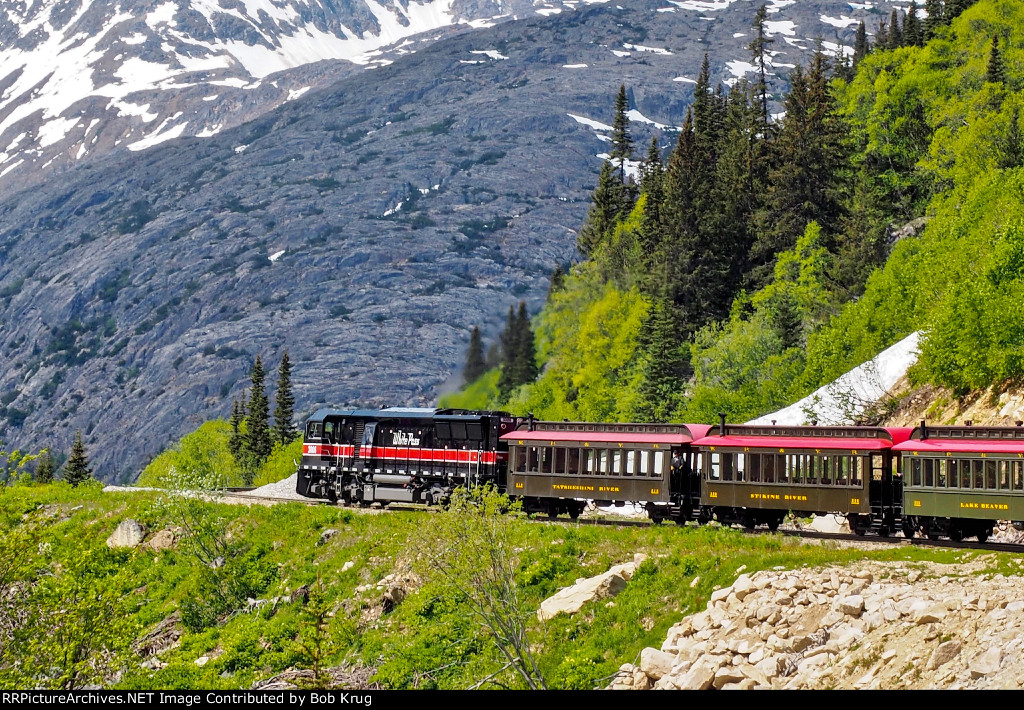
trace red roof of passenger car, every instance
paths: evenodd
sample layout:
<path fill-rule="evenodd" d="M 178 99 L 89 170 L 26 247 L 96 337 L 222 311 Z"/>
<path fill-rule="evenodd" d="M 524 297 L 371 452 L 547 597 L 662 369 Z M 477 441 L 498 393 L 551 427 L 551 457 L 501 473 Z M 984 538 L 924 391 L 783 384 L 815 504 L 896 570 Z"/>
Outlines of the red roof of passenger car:
<path fill-rule="evenodd" d="M 966 453 L 1024 454 L 1024 440 L 958 439 L 942 439 L 909 440 L 893 447 L 894 451 L 939 454 L 947 452 Z"/>
<path fill-rule="evenodd" d="M 756 436 L 728 436 L 709 436 L 696 440 L 693 445 L 704 448 L 709 447 L 762 449 L 841 450 L 885 450 L 893 447 L 893 442 L 887 439 L 842 437 L 831 438 L 819 437 Z"/>
<path fill-rule="evenodd" d="M 607 431 L 553 430 L 536 429 L 532 430 L 522 429 L 505 434 L 500 438 L 505 441 L 530 442 L 565 442 L 570 441 L 608 443 L 663 444 L 687 444 L 704 435 L 710 427 L 706 425 L 682 425 L 682 430 L 672 433 L 662 433 Z"/>

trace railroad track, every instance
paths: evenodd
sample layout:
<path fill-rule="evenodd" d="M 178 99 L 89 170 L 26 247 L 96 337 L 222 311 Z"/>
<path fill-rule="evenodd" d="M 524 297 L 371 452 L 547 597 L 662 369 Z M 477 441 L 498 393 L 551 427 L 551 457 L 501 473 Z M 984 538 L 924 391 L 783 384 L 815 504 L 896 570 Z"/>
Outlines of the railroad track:
<path fill-rule="evenodd" d="M 975 541 L 930 540 L 923 537 L 908 539 L 901 535 L 885 537 L 837 533 L 828 533 L 805 529 L 779 528 L 778 534 L 794 537 L 853 543 L 868 543 L 985 551 L 992 552 L 1024 553 L 1024 544 L 1001 542 L 979 543 Z M 647 527 L 655 524 L 648 519 L 639 519 L 606 517 L 582 517 L 576 520 L 563 517 L 553 518 L 536 514 L 531 521 L 559 524 L 622 527 Z M 221 490 L 225 497 L 246 499 L 276 503 L 298 503 L 310 506 L 334 505 L 329 501 L 320 499 L 301 499 L 250 494 L 253 487 L 234 487 Z M 376 505 L 364 506 L 335 506 L 344 509 L 379 513 L 388 511 L 430 512 L 437 509 L 423 505 L 392 502 L 385 506 Z M 756 535 L 766 534 L 763 529 L 747 532 Z"/>

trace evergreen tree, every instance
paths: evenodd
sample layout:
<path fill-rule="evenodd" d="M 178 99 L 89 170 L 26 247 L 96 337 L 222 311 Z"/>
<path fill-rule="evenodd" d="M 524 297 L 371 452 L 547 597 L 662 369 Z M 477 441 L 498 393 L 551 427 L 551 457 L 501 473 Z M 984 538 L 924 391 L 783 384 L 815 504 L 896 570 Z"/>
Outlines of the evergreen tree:
<path fill-rule="evenodd" d="M 1004 66 L 999 46 L 999 36 L 994 34 L 988 62 L 986 76 L 986 81 L 992 83 L 1003 83 L 1005 80 L 1005 73 Z"/>
<path fill-rule="evenodd" d="M 243 392 L 241 401 L 237 399 L 233 401 L 233 407 L 230 422 L 232 428 L 232 432 L 229 438 L 229 448 L 236 462 L 241 466 L 244 459 L 245 441 L 241 426 L 247 415 L 245 396 Z"/>
<path fill-rule="evenodd" d="M 592 257 L 597 253 L 605 238 L 614 228 L 618 218 L 621 204 L 621 183 L 617 180 L 611 162 L 605 161 L 602 166 L 597 186 L 592 197 L 592 204 L 577 238 L 577 248 L 584 258 Z"/>
<path fill-rule="evenodd" d="M 774 41 L 767 37 L 766 23 L 767 13 L 766 5 L 762 4 L 756 12 L 753 27 L 755 35 L 753 40 L 748 45 L 748 49 L 751 53 L 755 70 L 755 80 L 753 88 L 759 110 L 762 125 L 767 126 L 769 121 L 768 102 L 767 69 L 767 58 L 769 51 L 769 45 Z"/>
<path fill-rule="evenodd" d="M 629 130 L 628 107 L 628 100 L 624 83 L 620 88 L 615 101 L 615 111 L 612 134 L 612 150 L 610 154 L 611 161 L 618 165 L 618 176 L 620 184 L 627 185 L 627 178 L 625 167 L 627 161 L 633 158 L 633 140 Z"/>
<path fill-rule="evenodd" d="M 1021 167 L 1024 163 L 1024 137 L 1021 132 L 1019 107 L 1015 104 L 1011 109 L 1007 128 L 999 144 L 999 167 L 1003 169 L 1011 169 Z"/>
<path fill-rule="evenodd" d="M 533 382 L 536 378 L 538 373 L 534 336 L 530 318 L 527 311 L 525 301 L 520 301 L 516 322 L 517 337 L 517 350 L 514 361 L 514 367 L 516 379 L 516 386 Z"/>
<path fill-rule="evenodd" d="M 684 401 L 685 383 L 691 373 L 688 342 L 680 336 L 680 326 L 677 321 L 676 310 L 671 302 L 660 297 L 653 304 L 641 333 L 639 347 L 644 364 L 643 377 L 640 384 L 639 401 L 636 414 L 640 420 L 655 422 L 669 421 Z"/>
<path fill-rule="evenodd" d="M 55 466 L 52 458 L 48 450 L 44 448 L 41 452 L 38 457 L 33 478 L 35 482 L 43 484 L 52 482 L 54 480 Z"/>
<path fill-rule="evenodd" d="M 924 42 L 924 33 L 919 19 L 917 16 L 917 6 L 916 1 L 912 0 L 906 15 L 903 28 L 903 40 L 905 46 L 923 46 Z"/>
<path fill-rule="evenodd" d="M 942 0 L 926 0 L 925 5 L 927 16 L 924 21 L 924 38 L 926 42 L 931 39 L 936 35 L 938 28 L 945 24 Z"/>
<path fill-rule="evenodd" d="M 803 328 L 801 318 L 791 291 L 787 289 L 781 289 L 775 299 L 769 312 L 771 323 L 782 344 L 783 350 L 801 346 L 803 342 Z"/>
<path fill-rule="evenodd" d="M 474 326 L 471 335 L 466 357 L 466 361 L 463 372 L 463 378 L 466 385 L 475 381 L 487 370 L 484 360 L 484 354 L 481 334 L 478 326 Z"/>
<path fill-rule="evenodd" d="M 264 384 L 265 374 L 260 355 L 257 355 L 251 373 L 251 392 L 249 401 L 244 444 L 243 448 L 247 456 L 242 470 L 246 485 L 251 484 L 257 470 L 268 458 L 272 449 L 271 431 L 268 424 L 269 406 Z"/>
<path fill-rule="evenodd" d="M 501 371 L 497 386 L 500 396 L 503 400 L 507 399 L 513 389 L 519 384 L 516 379 L 515 363 L 519 348 L 516 314 L 514 307 L 510 305 L 504 329 L 499 337 L 501 356 Z"/>
<path fill-rule="evenodd" d="M 875 47 L 880 50 L 884 51 L 890 48 L 890 41 L 888 27 L 885 20 L 880 20 L 878 28 L 875 37 Z"/>
<path fill-rule="evenodd" d="M 80 430 L 76 435 L 74 443 L 72 447 L 70 456 L 65 464 L 63 477 L 66 482 L 73 486 L 77 486 L 92 479 L 92 473 L 82 440 Z"/>
<path fill-rule="evenodd" d="M 855 70 L 858 65 L 867 55 L 870 49 L 867 37 L 865 22 L 861 21 L 858 25 L 855 37 L 853 59 L 853 67 Z"/>
<path fill-rule="evenodd" d="M 550 302 L 554 294 L 562 290 L 563 289 L 566 275 L 561 265 L 557 265 L 549 280 L 549 288 L 547 294 L 546 301 Z"/>
<path fill-rule="evenodd" d="M 287 351 L 285 350 L 279 365 L 278 379 L 274 415 L 274 426 L 273 439 L 284 446 L 294 440 L 297 432 L 293 423 L 294 413 L 294 399 L 291 382 L 291 366 Z"/>
<path fill-rule="evenodd" d="M 758 266 L 758 282 L 763 285 L 771 279 L 771 265 L 778 252 L 792 247 L 811 221 L 817 222 L 829 239 L 839 233 L 845 213 L 844 197 L 849 179 L 847 172 L 849 147 L 846 141 L 847 130 L 835 107 L 835 101 L 829 88 L 827 60 L 819 48 L 812 59 L 810 71 L 805 73 L 799 65 L 790 76 L 791 89 L 785 101 L 786 113 L 776 146 L 776 167 L 771 173 L 765 207 L 758 215 L 758 238 L 753 255 Z"/>
<path fill-rule="evenodd" d="M 904 40 L 900 20 L 900 11 L 897 9 L 893 9 L 890 15 L 889 26 L 889 34 L 888 49 L 896 49 L 904 46 Z"/>

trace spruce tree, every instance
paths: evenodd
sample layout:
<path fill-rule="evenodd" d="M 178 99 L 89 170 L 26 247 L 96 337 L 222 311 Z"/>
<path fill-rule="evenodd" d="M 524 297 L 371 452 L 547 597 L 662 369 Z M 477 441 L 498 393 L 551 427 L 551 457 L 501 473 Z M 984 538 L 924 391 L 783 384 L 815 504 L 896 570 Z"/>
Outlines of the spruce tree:
<path fill-rule="evenodd" d="M 229 448 L 236 462 L 241 468 L 245 459 L 245 438 L 241 426 L 247 415 L 245 396 L 244 391 L 241 400 L 237 399 L 233 401 L 233 407 L 230 422 L 232 428 L 232 432 L 229 438 Z"/>
<path fill-rule="evenodd" d="M 518 339 L 517 321 L 514 306 L 510 306 L 507 317 L 505 328 L 499 338 L 501 354 L 501 372 L 497 386 L 500 396 L 503 400 L 507 399 L 513 389 L 517 386 L 515 366 L 519 348 Z"/>
<path fill-rule="evenodd" d="M 758 266 L 758 282 L 763 285 L 771 279 L 771 266 L 778 252 L 792 247 L 810 222 L 817 221 L 825 235 L 832 239 L 839 232 L 845 215 L 844 198 L 849 183 L 847 130 L 835 107 L 835 101 L 830 90 L 826 57 L 819 49 L 813 57 L 810 70 L 805 74 L 799 65 L 790 76 L 791 89 L 785 101 L 786 113 L 776 146 L 777 156 L 776 168 L 771 173 L 765 207 L 758 215 L 758 241 L 753 252 Z"/>
<path fill-rule="evenodd" d="M 870 48 L 868 42 L 865 23 L 862 20 L 858 25 L 855 37 L 853 59 L 853 67 L 855 70 L 858 65 L 867 55 Z"/>
<path fill-rule="evenodd" d="M 92 479 L 92 470 L 89 465 L 80 431 L 78 431 L 68 459 L 65 464 L 63 478 L 69 484 L 76 487 L 81 484 Z"/>
<path fill-rule="evenodd" d="M 615 101 L 615 111 L 612 134 L 612 149 L 610 156 L 612 162 L 617 164 L 619 181 L 624 185 L 628 182 L 625 169 L 626 161 L 631 160 L 633 156 L 633 140 L 629 130 L 628 107 L 628 100 L 624 83 L 620 88 Z"/>
<path fill-rule="evenodd" d="M 33 478 L 36 483 L 46 484 L 52 482 L 54 479 L 55 466 L 52 458 L 48 450 L 44 449 L 39 455 L 37 461 Z"/>
<path fill-rule="evenodd" d="M 919 19 L 917 16 L 917 6 L 916 1 L 912 0 L 906 15 L 903 28 L 903 38 L 905 46 L 923 46 L 924 42 L 924 33 Z"/>
<path fill-rule="evenodd" d="M 269 406 L 264 384 L 265 374 L 260 355 L 257 355 L 251 373 L 251 392 L 249 400 L 244 449 L 247 456 L 246 466 L 244 466 L 244 476 L 246 485 L 251 484 L 257 470 L 268 458 L 272 449 L 271 431 L 268 424 Z"/>
<path fill-rule="evenodd" d="M 557 265 L 549 280 L 549 288 L 547 293 L 546 302 L 550 302 L 554 294 L 562 290 L 564 286 L 566 276 L 565 272 L 560 265 Z"/>
<path fill-rule="evenodd" d="M 1005 71 L 1001 53 L 999 47 L 999 36 L 994 34 L 987 66 L 986 77 L 986 81 L 992 83 L 1003 83 L 1005 80 Z"/>
<path fill-rule="evenodd" d="M 769 120 L 768 105 L 767 67 L 767 58 L 769 51 L 769 45 L 774 41 L 767 37 L 766 23 L 767 13 L 766 5 L 762 4 L 756 12 L 753 27 L 755 35 L 753 40 L 749 43 L 747 48 L 751 53 L 755 69 L 755 82 L 753 88 L 759 110 L 762 125 L 767 125 Z"/>
<path fill-rule="evenodd" d="M 515 357 L 514 366 L 516 381 L 516 386 L 533 382 L 536 378 L 538 373 L 536 362 L 536 353 L 533 332 L 525 301 L 520 301 L 516 320 L 517 340 L 517 351 Z"/>
<path fill-rule="evenodd" d="M 293 423 L 294 413 L 294 398 L 291 382 L 291 366 L 287 351 L 285 350 L 279 365 L 278 378 L 274 416 L 274 428 L 273 437 L 276 442 L 285 445 L 294 440 L 297 432 Z"/>
<path fill-rule="evenodd" d="M 931 39 L 936 35 L 938 28 L 944 24 L 944 17 L 943 8 L 941 0 L 926 0 L 925 5 L 927 16 L 924 21 L 924 40 L 927 41 Z"/>
<path fill-rule="evenodd" d="M 466 384 L 476 381 L 487 369 L 484 360 L 482 337 L 478 326 L 474 326 L 472 330 L 463 373 L 463 379 Z"/>
<path fill-rule="evenodd" d="M 893 9 L 890 15 L 889 26 L 889 34 L 888 49 L 896 49 L 904 46 L 903 33 L 900 20 L 900 11 L 897 9 Z"/>
<path fill-rule="evenodd" d="M 592 204 L 577 238 L 577 247 L 581 255 L 585 258 L 591 257 L 598 252 L 607 235 L 613 230 L 619 215 L 621 203 L 620 198 L 622 187 L 616 176 L 611 162 L 605 161 L 602 166 L 597 186 L 592 197 Z"/>
<path fill-rule="evenodd" d="M 884 51 L 890 48 L 890 41 L 888 27 L 885 20 L 880 20 L 878 28 L 875 37 L 875 47 L 879 50 Z"/>
<path fill-rule="evenodd" d="M 1024 163 L 1024 138 L 1020 126 L 1020 113 L 1018 105 L 1014 105 L 1011 109 L 1007 128 L 999 144 L 999 167 L 1003 169 L 1011 169 L 1021 167 Z"/>

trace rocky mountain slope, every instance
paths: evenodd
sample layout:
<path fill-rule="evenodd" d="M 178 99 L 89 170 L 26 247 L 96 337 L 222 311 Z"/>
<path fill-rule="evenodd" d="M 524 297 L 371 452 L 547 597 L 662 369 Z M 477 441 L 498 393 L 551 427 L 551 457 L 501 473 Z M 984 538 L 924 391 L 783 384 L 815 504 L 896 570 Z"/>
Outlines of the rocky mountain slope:
<path fill-rule="evenodd" d="M 459 369 L 472 325 L 495 334 L 509 305 L 521 298 L 536 308 L 553 268 L 574 258 L 574 239 L 607 146 L 614 94 L 622 82 L 630 88 L 632 128 L 641 147 L 656 133 L 669 145 L 683 117 L 704 52 L 712 54 L 713 81 L 733 81 L 748 71 L 746 45 L 756 4 L 747 0 L 669 3 L 635 0 L 503 23 L 435 42 L 378 69 L 349 73 L 325 90 L 311 91 L 252 122 L 203 138 L 178 138 L 141 151 L 100 156 L 0 203 L 0 434 L 5 444 L 66 450 L 80 428 L 98 474 L 107 480 L 132 480 L 148 458 L 207 418 L 228 415 L 257 352 L 273 368 L 286 347 L 293 361 L 298 413 L 330 405 L 428 404 Z M 788 67 L 808 58 L 816 39 L 850 45 L 857 17 L 883 17 L 887 5 L 780 0 L 772 4 L 773 91 L 779 96 Z"/>

